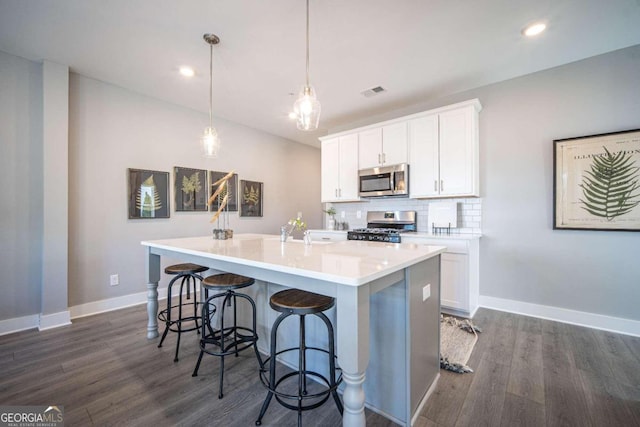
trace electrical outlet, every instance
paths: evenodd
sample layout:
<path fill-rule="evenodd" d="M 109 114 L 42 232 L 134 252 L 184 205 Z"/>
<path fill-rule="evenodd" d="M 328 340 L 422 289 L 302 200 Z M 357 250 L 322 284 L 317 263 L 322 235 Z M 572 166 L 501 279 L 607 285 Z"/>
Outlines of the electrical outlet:
<path fill-rule="evenodd" d="M 362 215 L 362 211 L 361 210 L 357 210 L 356 214 L 356 218 L 359 219 L 361 219 Z"/>
<path fill-rule="evenodd" d="M 346 218 L 346 213 L 345 211 L 341 211 L 341 218 L 344 219 Z"/>
<path fill-rule="evenodd" d="M 430 284 L 427 284 L 427 285 L 423 287 L 422 293 L 423 301 L 427 300 L 430 296 Z"/>
<path fill-rule="evenodd" d="M 119 285 L 119 275 L 117 274 L 113 274 L 111 275 L 110 276 L 110 286 L 115 286 Z"/>

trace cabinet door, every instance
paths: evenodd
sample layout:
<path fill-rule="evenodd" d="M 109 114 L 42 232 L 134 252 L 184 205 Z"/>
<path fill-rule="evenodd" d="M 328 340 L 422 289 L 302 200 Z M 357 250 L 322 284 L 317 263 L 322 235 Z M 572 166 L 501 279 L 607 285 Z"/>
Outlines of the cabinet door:
<path fill-rule="evenodd" d="M 381 165 L 382 155 L 382 128 L 377 128 L 364 131 L 358 134 L 358 157 L 359 165 L 360 169 L 377 167 Z"/>
<path fill-rule="evenodd" d="M 334 201 L 338 198 L 339 178 L 339 160 L 340 156 L 339 143 L 339 138 L 335 138 L 323 141 L 321 147 L 321 202 L 329 202 Z"/>
<path fill-rule="evenodd" d="M 433 115 L 419 118 L 409 121 L 408 126 L 409 141 L 410 187 L 410 197 L 414 198 L 419 197 L 432 197 L 438 195 L 439 183 L 438 140 L 438 115 Z"/>
<path fill-rule="evenodd" d="M 439 115 L 439 121 L 440 191 L 440 196 L 476 195 L 477 171 L 476 167 L 477 147 L 477 140 L 475 136 L 476 122 L 474 108 L 472 106 L 443 113 Z"/>
<path fill-rule="evenodd" d="M 384 166 L 394 165 L 408 162 L 407 122 L 402 122 L 382 127 L 382 158 Z"/>
<path fill-rule="evenodd" d="M 358 134 L 354 134 L 340 137 L 339 152 L 339 186 L 338 199 L 343 201 L 348 200 L 359 200 L 358 177 Z"/>
<path fill-rule="evenodd" d="M 468 270 L 468 255 L 462 254 L 443 253 L 441 256 L 441 306 L 467 312 L 469 311 L 469 293 Z"/>

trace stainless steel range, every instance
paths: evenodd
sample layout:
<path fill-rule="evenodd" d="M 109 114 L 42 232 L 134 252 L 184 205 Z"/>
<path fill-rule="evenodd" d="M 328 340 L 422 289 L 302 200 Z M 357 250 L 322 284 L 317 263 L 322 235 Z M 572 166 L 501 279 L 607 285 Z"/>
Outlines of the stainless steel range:
<path fill-rule="evenodd" d="M 347 240 L 377 241 L 395 243 L 401 243 L 401 233 L 408 232 L 416 232 L 416 222 L 417 216 L 415 211 L 371 211 L 367 213 L 367 228 L 355 229 L 347 233 Z"/>

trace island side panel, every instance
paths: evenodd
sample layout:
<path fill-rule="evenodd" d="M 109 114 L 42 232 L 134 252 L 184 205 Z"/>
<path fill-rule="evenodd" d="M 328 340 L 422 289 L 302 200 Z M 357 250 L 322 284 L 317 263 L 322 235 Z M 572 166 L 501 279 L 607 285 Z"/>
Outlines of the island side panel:
<path fill-rule="evenodd" d="M 409 267 L 407 275 L 408 286 L 409 324 L 409 363 L 410 371 L 409 375 L 410 409 L 409 419 L 412 419 L 423 398 L 439 374 L 440 318 L 440 255 Z"/>
<path fill-rule="evenodd" d="M 368 407 L 401 425 L 407 425 L 407 401 L 408 376 L 407 362 L 408 358 L 406 353 L 408 328 L 407 321 L 407 303 L 405 279 L 395 284 L 371 295 L 370 316 L 370 361 L 367 370 L 367 377 L 364 387 Z"/>

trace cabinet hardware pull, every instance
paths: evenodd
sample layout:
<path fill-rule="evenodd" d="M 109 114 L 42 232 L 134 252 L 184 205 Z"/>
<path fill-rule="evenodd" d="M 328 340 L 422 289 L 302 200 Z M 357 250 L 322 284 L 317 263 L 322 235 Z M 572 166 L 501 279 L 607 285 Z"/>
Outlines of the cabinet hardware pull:
<path fill-rule="evenodd" d="M 443 180 L 441 180 L 440 183 L 440 190 L 441 192 L 444 191 Z"/>
<path fill-rule="evenodd" d="M 343 197 L 341 195 L 341 187 L 338 191 L 339 197 Z"/>
<path fill-rule="evenodd" d="M 335 197 L 338 197 L 338 190 L 337 187 L 334 191 Z"/>
<path fill-rule="evenodd" d="M 382 153 L 382 162 L 383 164 L 386 163 L 386 153 Z"/>
<path fill-rule="evenodd" d="M 380 164 L 382 163 L 381 159 L 381 155 L 379 152 L 378 157 L 378 163 Z"/>
<path fill-rule="evenodd" d="M 438 189 L 438 184 L 437 180 L 434 180 L 434 191 L 436 191 L 437 193 Z"/>

